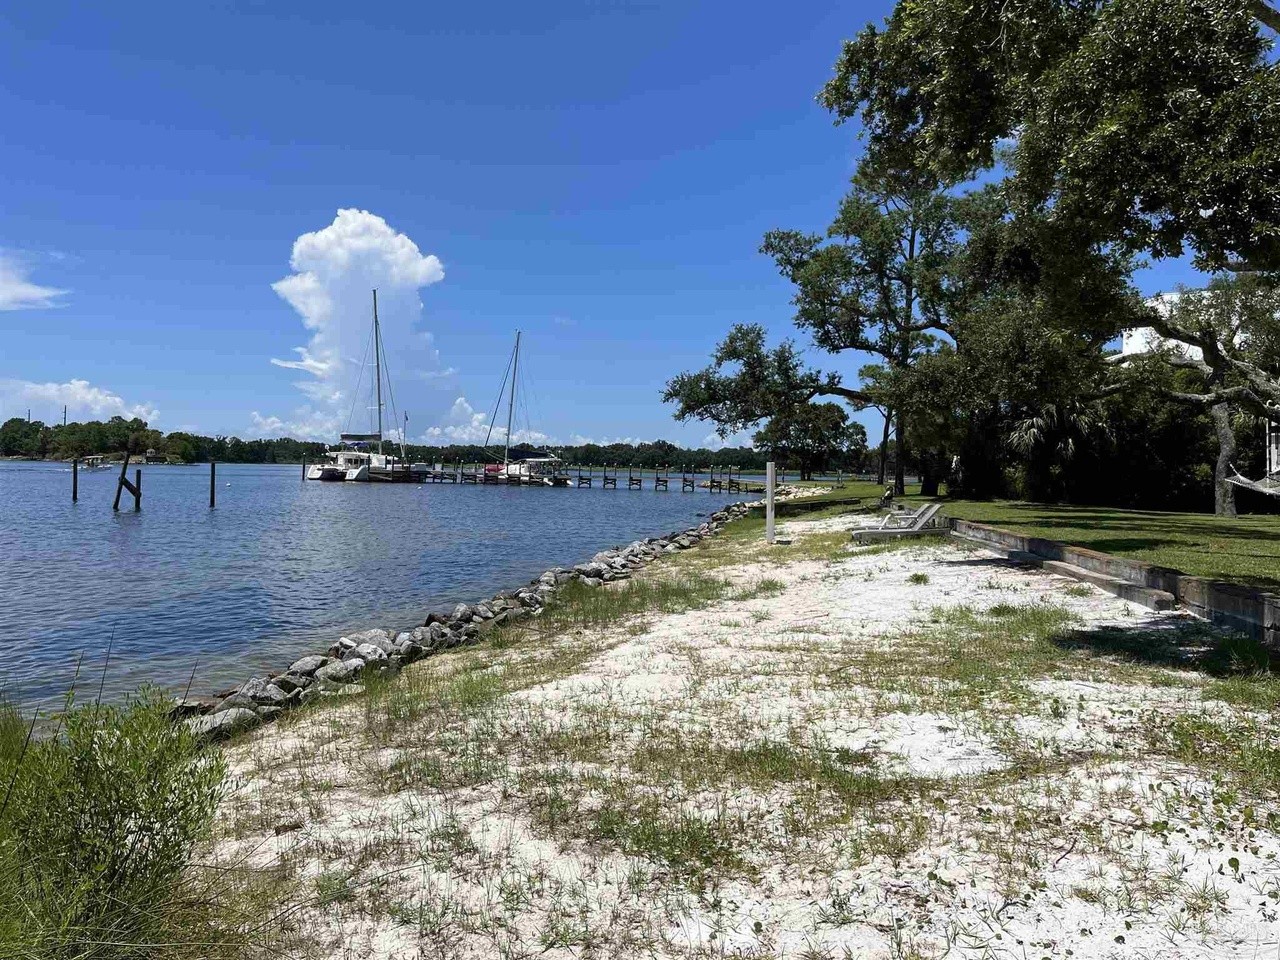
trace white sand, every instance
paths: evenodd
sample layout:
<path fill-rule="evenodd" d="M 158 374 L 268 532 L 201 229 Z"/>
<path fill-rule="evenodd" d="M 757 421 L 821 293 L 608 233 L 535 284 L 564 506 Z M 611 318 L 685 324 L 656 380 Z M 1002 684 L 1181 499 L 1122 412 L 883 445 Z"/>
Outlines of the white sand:
<path fill-rule="evenodd" d="M 1200 676 L 1146 667 L 1140 674 L 1033 677 L 1022 699 L 995 692 L 981 710 L 947 699 L 945 685 L 909 676 L 889 682 L 861 659 L 869 652 L 888 656 L 943 626 L 946 609 L 1033 605 L 1066 609 L 1081 627 L 1175 630 L 1188 624 L 1182 615 L 1152 613 L 1054 575 L 1014 569 L 986 553 L 932 541 L 892 552 L 851 552 L 841 558 L 778 563 L 788 548 L 716 572 L 746 587 L 768 577 L 785 585 L 781 592 L 658 617 L 590 639 L 594 651 L 569 674 L 514 691 L 484 721 L 499 739 L 585 729 L 607 717 L 615 733 L 602 762 L 578 760 L 561 770 L 571 778 L 598 776 L 662 798 L 664 813 L 738 825 L 744 869 L 727 869 L 700 886 L 676 875 L 654 858 L 552 832 L 533 817 L 521 777 L 540 773 L 537 747 L 487 783 L 452 789 L 375 790 L 376 777 L 412 749 L 374 751 L 362 744 L 363 708 L 349 703 L 287 730 L 267 730 L 230 749 L 238 790 L 225 806 L 220 856 L 264 863 L 286 857 L 310 885 L 348 876 L 351 899 L 303 908 L 296 916 L 325 953 L 337 957 L 669 957 L 1280 957 L 1280 840 L 1241 796 L 1141 747 L 1154 717 L 1234 711 L 1218 701 L 1202 701 Z M 642 779 L 628 757 L 675 732 L 727 749 L 786 743 L 805 757 L 835 756 L 886 777 L 927 778 L 926 802 L 905 793 L 840 816 L 802 780 L 758 788 L 732 781 L 699 787 Z M 797 542 L 866 521 L 844 517 L 781 525 Z M 594 788 L 579 796 L 578 811 L 597 809 L 609 799 Z M 480 653 L 498 664 L 518 662 L 517 651 Z M 295 817 L 303 827 L 276 837 L 274 827 Z M 1013 769 L 1028 757 L 1039 758 L 1040 770 Z M 413 669 L 443 669 L 451 655 Z"/>

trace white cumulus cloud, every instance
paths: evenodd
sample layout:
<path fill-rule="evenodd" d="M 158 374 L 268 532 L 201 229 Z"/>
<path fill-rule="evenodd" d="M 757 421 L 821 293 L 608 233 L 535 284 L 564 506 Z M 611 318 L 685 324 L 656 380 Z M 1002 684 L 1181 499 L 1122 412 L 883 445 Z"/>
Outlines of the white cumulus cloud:
<path fill-rule="evenodd" d="M 82 379 L 73 379 L 64 383 L 48 382 L 44 383 L 15 379 L 2 379 L 0 383 L 0 406 L 8 416 L 24 414 L 27 408 L 31 408 L 33 417 L 50 423 L 61 420 L 64 404 L 69 420 L 107 419 L 113 416 L 121 416 L 130 419 L 136 417 L 151 423 L 157 419 L 159 412 L 154 406 L 146 403 L 129 404 L 121 396 Z"/>
<path fill-rule="evenodd" d="M 327 441 L 335 440 L 343 425 L 339 416 L 303 406 L 285 418 L 273 415 L 265 416 L 257 411 L 251 412 L 248 434 L 252 437 L 271 439 L 286 437 L 302 440 Z"/>
<path fill-rule="evenodd" d="M 353 432 L 365 432 L 376 414 L 370 399 L 373 379 L 370 339 L 373 292 L 376 288 L 385 362 L 395 385 L 406 391 L 411 379 L 443 376 L 430 334 L 420 329 L 423 312 L 420 290 L 443 279 L 444 270 L 438 257 L 423 253 L 409 237 L 391 227 L 383 218 L 363 209 L 340 209 L 330 225 L 301 235 L 294 241 L 290 262 L 293 273 L 272 285 L 275 292 L 296 310 L 311 338 L 306 344 L 294 348 L 295 358 L 271 358 L 271 364 L 307 375 L 297 385 L 309 402 L 286 417 L 253 413 L 254 429 L 306 430 L 309 437 L 326 430 L 326 440 L 348 425 Z M 411 398 L 404 391 L 394 398 L 401 411 Z"/>
<path fill-rule="evenodd" d="M 727 438 L 723 438 L 713 431 L 705 436 L 702 441 L 702 446 L 713 451 L 718 451 L 727 447 L 739 448 L 740 447 L 752 447 L 752 431 L 743 431 L 732 435 Z"/>
<path fill-rule="evenodd" d="M 574 446 L 591 445 L 607 446 L 614 444 L 623 444 L 638 445 L 644 441 L 637 437 L 612 437 L 605 436 L 599 439 L 575 433 L 570 436 L 569 444 Z"/>
<path fill-rule="evenodd" d="M 29 309 L 41 309 L 61 306 L 60 298 L 69 291 L 61 289 L 39 285 L 29 279 L 30 267 L 8 252 L 0 250 L 0 311 L 9 311 Z"/>
<path fill-rule="evenodd" d="M 482 444 L 487 440 L 492 445 L 500 445 L 505 442 L 506 430 L 505 424 L 494 423 L 490 433 L 491 415 L 475 410 L 464 396 L 459 396 L 438 425 L 428 428 L 420 439 L 422 443 L 434 445 L 451 444 Z M 512 430 L 512 442 L 539 445 L 550 443 L 550 437 L 543 432 L 527 429 Z"/>

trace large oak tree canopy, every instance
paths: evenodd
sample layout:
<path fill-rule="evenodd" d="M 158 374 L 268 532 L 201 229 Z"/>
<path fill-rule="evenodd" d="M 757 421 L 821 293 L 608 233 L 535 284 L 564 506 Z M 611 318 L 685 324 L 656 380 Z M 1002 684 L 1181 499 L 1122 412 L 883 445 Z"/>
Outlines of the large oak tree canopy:
<path fill-rule="evenodd" d="M 718 435 L 726 437 L 821 396 L 839 397 L 860 406 L 870 401 L 863 391 L 843 387 L 838 374 L 819 372 L 806 367 L 793 342 L 786 341 L 771 350 L 766 347 L 766 332 L 762 326 L 741 324 L 733 327 L 716 349 L 709 366 L 699 371 L 680 373 L 669 381 L 663 393 L 664 402 L 677 403 L 675 417 L 679 422 L 694 419 L 714 421 Z"/>
<path fill-rule="evenodd" d="M 943 180 L 960 181 L 994 165 L 1001 145 L 1013 146 L 1009 167 L 1017 203 L 1025 209 L 1043 209 L 1096 242 L 1117 242 L 1158 257 L 1179 256 L 1189 249 L 1203 269 L 1280 269 L 1280 72 L 1268 59 L 1270 41 L 1259 32 L 1259 22 L 1278 28 L 1280 13 L 1260 0 L 921 0 L 899 4 L 883 28 L 869 26 L 846 45 L 819 100 L 841 119 L 859 117 L 867 132 L 870 159 L 902 167 L 925 165 Z"/>

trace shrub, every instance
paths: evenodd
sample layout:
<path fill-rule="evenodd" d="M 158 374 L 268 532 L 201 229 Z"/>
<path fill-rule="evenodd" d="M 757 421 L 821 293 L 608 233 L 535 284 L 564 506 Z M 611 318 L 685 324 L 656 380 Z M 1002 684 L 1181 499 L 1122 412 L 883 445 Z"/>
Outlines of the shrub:
<path fill-rule="evenodd" d="M 98 958 L 209 956 L 228 940 L 217 924 L 214 899 L 188 871 L 192 849 L 208 830 L 224 783 L 225 766 L 220 752 L 202 749 L 185 725 L 171 721 L 168 704 L 158 691 L 144 689 L 123 706 L 75 705 L 72 695 L 54 728 L 33 737 L 34 721 L 26 721 L 14 706 L 0 703 L 0 868 L 0 952 L 7 956 Z"/>

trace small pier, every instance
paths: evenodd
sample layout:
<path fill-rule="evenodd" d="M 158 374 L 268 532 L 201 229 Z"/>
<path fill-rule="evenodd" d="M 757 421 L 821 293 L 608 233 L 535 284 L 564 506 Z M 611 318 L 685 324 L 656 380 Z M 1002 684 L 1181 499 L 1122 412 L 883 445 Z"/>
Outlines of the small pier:
<path fill-rule="evenodd" d="M 553 486 L 610 489 L 671 491 L 673 479 L 673 467 L 669 465 L 654 468 L 628 465 L 624 485 L 620 464 L 558 466 L 554 472 L 530 476 L 519 476 L 502 472 L 501 465 L 477 463 L 437 464 L 418 474 L 426 484 L 470 484 L 492 486 Z M 739 465 L 701 467 L 681 465 L 679 469 L 680 491 L 685 493 L 706 490 L 715 493 L 764 492 L 764 480 L 744 480 Z"/>

